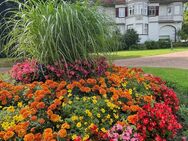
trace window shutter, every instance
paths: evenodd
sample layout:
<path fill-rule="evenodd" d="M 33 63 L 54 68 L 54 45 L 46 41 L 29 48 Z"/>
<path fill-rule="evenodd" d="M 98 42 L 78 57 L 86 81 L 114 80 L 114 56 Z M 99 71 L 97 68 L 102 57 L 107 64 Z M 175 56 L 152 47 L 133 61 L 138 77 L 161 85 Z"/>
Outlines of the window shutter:
<path fill-rule="evenodd" d="M 119 17 L 119 8 L 116 8 L 116 17 Z"/>
<path fill-rule="evenodd" d="M 125 7 L 125 17 L 129 16 L 128 15 L 128 7 Z"/>
<path fill-rule="evenodd" d="M 156 16 L 159 16 L 159 6 L 156 6 Z"/>

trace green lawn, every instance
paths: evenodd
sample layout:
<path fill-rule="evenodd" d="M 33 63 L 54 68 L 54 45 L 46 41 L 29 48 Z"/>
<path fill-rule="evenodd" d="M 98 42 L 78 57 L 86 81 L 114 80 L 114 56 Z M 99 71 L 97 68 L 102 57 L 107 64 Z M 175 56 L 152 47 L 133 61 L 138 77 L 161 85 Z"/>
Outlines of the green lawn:
<path fill-rule="evenodd" d="M 163 49 L 149 50 L 145 50 L 129 51 L 120 51 L 113 53 L 115 54 L 110 57 L 114 60 L 119 59 L 134 58 L 140 57 L 151 56 L 165 54 L 177 52 L 184 51 L 188 51 L 188 47 L 186 48 L 174 48 L 173 50 L 169 49 Z"/>
<path fill-rule="evenodd" d="M 180 99 L 181 103 L 188 105 L 188 99 L 187 101 L 188 97 L 188 70 L 184 69 L 161 68 L 154 68 L 144 67 L 143 69 L 145 72 L 150 73 L 156 76 L 158 76 L 167 81 L 168 81 L 171 86 L 175 87 L 175 89 L 177 92 Z"/>

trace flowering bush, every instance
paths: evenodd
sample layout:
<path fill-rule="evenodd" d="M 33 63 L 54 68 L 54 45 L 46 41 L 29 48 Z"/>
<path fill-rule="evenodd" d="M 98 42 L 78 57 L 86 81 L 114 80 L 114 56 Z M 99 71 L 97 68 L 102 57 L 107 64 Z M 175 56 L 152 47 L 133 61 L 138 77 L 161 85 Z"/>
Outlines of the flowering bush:
<path fill-rule="evenodd" d="M 37 62 L 34 60 L 25 60 L 24 62 L 20 63 L 18 63 L 12 67 L 11 72 L 11 77 L 17 80 L 18 81 L 20 81 L 24 83 L 29 83 L 35 80 L 38 80 L 39 77 L 38 70 Z"/>
<path fill-rule="evenodd" d="M 57 82 L 50 80 L 43 82 L 35 82 L 27 84 L 14 85 L 0 81 L 0 104 L 2 107 L 1 111 L 5 114 L 2 109 L 6 111 L 7 107 L 12 107 L 18 111 L 11 115 L 20 117 L 20 121 L 15 121 L 14 124 L 7 124 L 5 129 L 2 125 L 1 119 L 0 138 L 2 140 L 6 140 L 23 139 L 24 141 L 59 140 L 87 141 L 91 140 L 98 141 L 113 141 L 114 139 L 125 140 L 147 140 L 153 139 L 158 140 L 163 139 L 172 138 L 181 127 L 176 118 L 175 114 L 179 107 L 179 102 L 175 94 L 172 90 L 165 86 L 165 83 L 159 78 L 150 75 L 144 74 L 141 69 L 130 69 L 123 67 L 117 67 L 115 66 L 107 68 L 103 76 L 93 78 L 81 79 L 74 81 L 63 81 Z M 122 124 L 122 132 L 119 132 L 117 128 L 121 127 Z M 6 120 L 2 122 L 10 122 L 10 120 Z M 151 122 L 153 126 L 149 126 Z M 17 106 L 21 104 L 21 107 Z"/>
<path fill-rule="evenodd" d="M 43 81 L 43 82 L 48 79 L 59 81 L 62 80 L 77 80 L 83 78 L 87 78 L 95 76 L 99 76 L 103 75 L 106 70 L 108 66 L 104 57 L 99 59 L 93 60 L 76 60 L 76 61 L 72 63 L 64 62 L 64 61 L 57 63 L 54 64 L 56 65 L 44 65 L 40 64 L 33 60 L 27 60 L 21 63 L 17 63 L 16 66 L 15 64 L 11 70 L 11 77 L 20 82 L 26 83 L 30 83 L 36 81 Z"/>
<path fill-rule="evenodd" d="M 134 133 L 134 131 L 133 127 L 129 126 L 121 125 L 122 124 L 117 124 L 113 126 L 108 132 L 108 139 L 106 140 L 115 141 L 139 141 L 139 139 L 137 133 Z"/>
<path fill-rule="evenodd" d="M 157 141 L 163 141 L 166 139 L 173 138 L 177 132 L 178 129 L 181 129 L 181 125 L 178 123 L 175 114 L 174 116 L 170 107 L 162 103 L 155 103 L 153 107 L 149 104 L 143 106 L 141 110 L 137 113 L 138 117 L 137 129 L 140 134 L 140 140 L 143 141 L 153 138 Z"/>

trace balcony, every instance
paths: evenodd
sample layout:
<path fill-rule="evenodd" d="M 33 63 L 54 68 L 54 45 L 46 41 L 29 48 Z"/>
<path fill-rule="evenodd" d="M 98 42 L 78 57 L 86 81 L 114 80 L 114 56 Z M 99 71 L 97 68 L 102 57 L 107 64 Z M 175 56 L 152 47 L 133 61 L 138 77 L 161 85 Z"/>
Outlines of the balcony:
<path fill-rule="evenodd" d="M 163 15 L 159 16 L 158 20 L 160 21 L 158 22 L 174 22 L 174 19 L 172 15 Z"/>
<path fill-rule="evenodd" d="M 179 15 L 162 15 L 158 17 L 159 22 L 163 23 L 164 22 L 182 22 L 183 20 L 183 16 Z"/>

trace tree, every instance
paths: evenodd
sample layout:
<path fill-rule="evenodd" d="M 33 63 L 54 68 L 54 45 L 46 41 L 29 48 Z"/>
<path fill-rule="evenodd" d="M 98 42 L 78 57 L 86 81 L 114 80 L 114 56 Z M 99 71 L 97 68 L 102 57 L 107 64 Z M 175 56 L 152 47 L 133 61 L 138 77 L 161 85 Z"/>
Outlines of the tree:
<path fill-rule="evenodd" d="M 187 40 L 188 38 L 188 3 L 185 4 L 184 15 L 184 21 L 182 27 L 182 28 L 178 33 L 181 39 L 183 40 Z"/>

